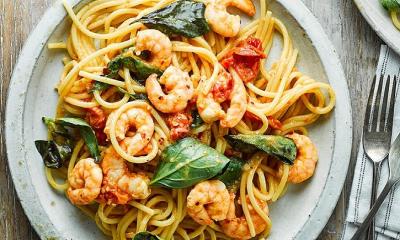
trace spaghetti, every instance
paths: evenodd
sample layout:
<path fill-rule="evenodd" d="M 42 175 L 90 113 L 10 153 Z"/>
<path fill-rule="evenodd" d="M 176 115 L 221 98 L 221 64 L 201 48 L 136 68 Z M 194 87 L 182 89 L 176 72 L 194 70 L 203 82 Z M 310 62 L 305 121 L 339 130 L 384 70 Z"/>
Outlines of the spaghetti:
<path fill-rule="evenodd" d="M 189 75 L 196 97 L 202 94 L 207 98 L 220 80 L 220 72 L 227 72 L 232 78 L 234 83 L 242 84 L 245 91 L 245 105 L 245 112 L 233 127 L 224 128 L 218 123 L 219 119 L 209 122 L 203 122 L 186 133 L 223 154 L 238 154 L 223 137 L 230 134 L 262 135 L 266 134 L 283 135 L 295 132 L 302 134 L 307 134 L 306 126 L 316 121 L 320 115 L 329 113 L 335 105 L 335 93 L 329 84 L 315 81 L 295 68 L 299 50 L 294 48 L 291 38 L 284 24 L 267 9 L 266 1 L 261 0 L 258 18 L 241 28 L 235 37 L 225 37 L 213 31 L 201 36 L 190 38 L 175 36 L 171 38 L 171 66 Z M 132 100 L 132 95 L 145 94 L 150 95 L 146 86 L 141 85 L 126 65 L 117 71 L 117 78 L 113 78 L 103 71 L 118 55 L 131 50 L 134 55 L 138 32 L 145 30 L 146 26 L 137 20 L 150 13 L 172 4 L 176 0 L 96 0 L 84 6 L 75 14 L 72 8 L 64 1 L 64 6 L 73 23 L 66 42 L 48 44 L 51 49 L 66 49 L 69 55 L 64 60 L 64 67 L 57 89 L 59 96 L 56 118 L 71 116 L 84 118 L 92 108 L 100 109 L 103 115 L 108 116 L 108 140 L 99 149 L 104 158 L 107 148 L 113 148 L 118 156 L 124 159 L 124 164 L 151 178 L 154 173 L 154 167 L 164 149 L 175 142 L 173 125 L 168 121 L 168 114 L 162 113 L 146 100 Z M 110 204 L 106 201 L 99 200 L 92 204 L 77 206 L 85 213 L 94 220 L 101 231 L 113 239 L 124 240 L 132 237 L 139 232 L 148 231 L 164 239 L 231 239 L 218 221 L 208 225 L 200 225 L 188 215 L 187 198 L 192 188 L 174 189 L 150 186 L 151 193 L 143 199 L 131 199 L 125 204 Z M 270 204 L 282 197 L 289 183 L 288 179 L 291 172 L 291 166 L 282 163 L 274 157 L 264 153 L 256 153 L 249 156 L 242 172 L 237 193 L 244 222 L 247 226 L 250 237 L 266 238 L 270 232 L 271 220 L 259 203 Z M 120 119 L 129 109 L 141 109 L 147 111 L 154 123 L 154 132 L 149 140 L 148 149 L 140 154 L 132 154 L 123 146 L 117 132 L 120 127 Z M 252 81 L 242 81 L 244 74 L 234 63 L 225 67 L 223 63 L 237 47 L 252 38 L 260 40 L 259 60 L 253 66 L 259 65 L 259 70 Z M 76 143 L 67 165 L 57 169 L 46 168 L 46 176 L 51 187 L 64 193 L 71 185 L 68 178 L 73 172 L 77 162 L 91 156 L 90 152 L 83 139 L 79 139 Z M 283 45 L 280 56 L 270 69 L 266 68 L 265 59 L 274 44 L 276 34 L 282 37 Z M 108 88 L 99 90 L 92 86 L 96 83 L 107 84 Z M 265 227 L 259 232 L 259 222 L 253 220 L 255 213 Z"/>

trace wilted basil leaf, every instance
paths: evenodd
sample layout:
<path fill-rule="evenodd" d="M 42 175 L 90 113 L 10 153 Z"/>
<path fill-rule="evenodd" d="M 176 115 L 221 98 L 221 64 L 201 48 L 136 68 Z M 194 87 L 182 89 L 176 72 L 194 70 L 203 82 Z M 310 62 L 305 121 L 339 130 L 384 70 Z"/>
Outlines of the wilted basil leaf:
<path fill-rule="evenodd" d="M 91 91 L 91 92 L 95 91 L 99 91 L 100 92 L 105 90 L 109 88 L 111 86 L 108 84 L 103 82 L 95 81 L 93 84 Z"/>
<path fill-rule="evenodd" d="M 288 164 L 293 164 L 297 154 L 297 149 L 295 144 L 292 139 L 280 136 L 270 135 L 248 135 L 240 134 L 238 135 L 228 135 L 224 136 L 225 138 L 231 146 L 233 148 L 244 153 L 253 153 L 260 150 L 268 154 L 276 157 L 284 162 Z"/>
<path fill-rule="evenodd" d="M 159 69 L 152 65 L 142 60 L 134 55 L 132 49 L 125 51 L 121 54 L 116 57 L 108 63 L 107 70 L 108 74 L 104 76 L 113 79 L 119 79 L 119 73 L 118 75 L 119 70 L 125 67 L 129 69 L 134 76 L 135 81 L 142 85 L 144 85 L 145 80 L 152 74 L 157 74 L 157 76 L 161 76 L 163 72 Z M 105 83 L 96 81 L 92 87 L 92 91 L 96 90 L 98 91 L 102 91 L 108 88 L 110 85 Z"/>
<path fill-rule="evenodd" d="M 380 0 L 381 3 L 384 8 L 390 11 L 394 11 L 395 10 L 400 9 L 400 0 Z"/>
<path fill-rule="evenodd" d="M 85 121 L 79 118 L 58 118 L 57 120 L 56 118 L 56 123 L 61 125 L 79 129 L 80 133 L 86 144 L 92 156 L 97 164 L 100 160 L 100 153 L 95 133 L 89 124 Z"/>
<path fill-rule="evenodd" d="M 56 124 L 55 120 L 51 118 L 45 117 L 42 118 L 42 119 L 46 126 L 47 126 L 48 130 L 51 134 L 53 138 L 58 137 L 56 136 L 61 136 L 66 138 L 70 138 L 71 137 L 66 128 L 65 129 L 62 125 Z"/>
<path fill-rule="evenodd" d="M 204 15 L 206 6 L 202 3 L 189 0 L 180 0 L 182 1 L 177 1 L 163 8 L 150 13 L 138 20 L 149 28 L 156 29 L 166 34 L 171 36 L 176 35 L 180 35 L 185 37 L 192 38 L 197 37 L 203 35 L 209 31 L 209 27 Z"/>
<path fill-rule="evenodd" d="M 148 96 L 147 95 L 143 93 L 139 93 L 131 94 L 129 93 L 124 89 L 120 87 L 118 87 L 118 89 L 121 93 L 128 94 L 132 100 L 144 100 L 149 102 Z"/>
<path fill-rule="evenodd" d="M 43 160 L 46 167 L 53 168 L 60 168 L 62 167 L 64 162 L 70 158 L 72 153 L 72 149 L 67 145 L 59 145 L 53 141 L 37 140 L 36 142 L 35 140 L 35 145 L 38 151 L 41 155 Z"/>
<path fill-rule="evenodd" d="M 245 164 L 243 160 L 239 159 L 240 158 L 231 157 L 230 160 L 222 174 L 215 178 L 223 182 L 227 187 L 228 188 L 237 188 L 240 181 L 242 173 L 242 169 L 244 165 Z"/>
<path fill-rule="evenodd" d="M 134 236 L 132 240 L 162 240 L 162 239 L 154 234 L 147 232 L 140 232 L 138 233 Z"/>
<path fill-rule="evenodd" d="M 191 113 L 193 121 L 192 120 L 191 128 L 196 128 L 202 125 L 204 122 L 200 116 L 197 110 L 193 110 Z"/>
<path fill-rule="evenodd" d="M 214 149 L 192 138 L 187 137 L 169 146 L 163 150 L 159 164 L 151 182 L 152 185 L 162 186 L 170 188 L 184 188 L 192 186 L 201 181 L 212 178 L 221 172 L 229 161 L 228 158 Z"/>

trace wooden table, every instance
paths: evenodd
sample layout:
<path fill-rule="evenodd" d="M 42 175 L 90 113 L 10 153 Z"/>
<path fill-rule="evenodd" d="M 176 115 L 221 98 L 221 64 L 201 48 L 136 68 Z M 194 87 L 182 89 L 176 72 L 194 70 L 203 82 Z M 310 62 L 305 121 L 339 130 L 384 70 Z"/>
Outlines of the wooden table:
<path fill-rule="evenodd" d="M 381 41 L 362 17 L 351 0 L 303 0 L 319 20 L 338 52 L 346 75 L 352 100 L 354 131 L 354 138 L 352 156 L 348 177 L 335 211 L 319 239 L 339 239 L 340 237 L 350 190 L 358 143 L 359 143 L 364 109 L 371 82 L 375 69 Z M 4 138 L 4 117 L 8 86 L 13 69 L 23 44 L 30 32 L 40 19 L 45 10 L 56 0 L 0 0 L 0 113 L 0 120 L 2 124 L 0 130 L 0 238 L 8 240 L 21 239 L 39 239 L 24 213 L 15 192 L 7 164 L 6 149 Z M 294 4 L 298 0 L 293 0 Z"/>

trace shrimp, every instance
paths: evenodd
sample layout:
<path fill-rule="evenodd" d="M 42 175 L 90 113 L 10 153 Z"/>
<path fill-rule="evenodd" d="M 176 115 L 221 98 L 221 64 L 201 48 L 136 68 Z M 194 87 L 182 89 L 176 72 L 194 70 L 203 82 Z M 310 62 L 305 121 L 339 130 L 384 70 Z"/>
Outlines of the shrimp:
<path fill-rule="evenodd" d="M 151 55 L 149 59 L 149 63 L 161 69 L 161 70 L 165 70 L 171 63 L 172 55 L 172 44 L 168 36 L 157 30 L 151 29 L 147 29 L 141 31 L 137 33 L 137 37 L 136 42 L 135 51 L 137 55 L 140 55 L 142 51 L 150 51 Z"/>
<path fill-rule="evenodd" d="M 256 11 L 254 6 L 251 0 L 210 0 L 206 6 L 205 15 L 206 18 L 213 31 L 225 37 L 233 37 L 237 35 L 240 29 L 240 16 L 231 14 L 227 12 L 227 7 L 233 6 L 239 9 L 245 13 L 250 16 L 254 15 Z"/>
<path fill-rule="evenodd" d="M 154 132 L 154 123 L 151 114 L 146 110 L 142 108 L 130 108 L 125 112 L 120 115 L 116 122 L 115 134 L 117 139 L 120 143 L 121 148 L 129 154 L 133 156 L 140 152 L 144 148 L 148 145 Z M 110 131 L 111 123 L 115 115 L 113 111 L 108 117 L 104 131 L 110 139 Z M 133 129 L 137 130 L 134 133 L 130 132 Z"/>
<path fill-rule="evenodd" d="M 122 157 L 118 155 L 112 146 L 105 150 L 104 158 L 101 163 L 101 167 L 103 171 L 104 177 L 100 197 L 100 201 L 104 201 L 108 204 L 127 204 L 130 200 L 135 199 L 143 199 L 147 198 L 150 194 L 150 190 L 149 186 L 150 180 L 144 173 L 131 173 L 129 170 L 127 165 Z"/>
<path fill-rule="evenodd" d="M 83 159 L 77 162 L 73 169 L 68 176 L 68 181 L 70 186 L 67 191 L 67 195 L 71 202 L 76 205 L 85 205 L 89 204 L 95 200 L 98 196 L 100 192 L 101 185 L 103 178 L 102 170 L 98 164 L 96 164 L 92 158 L 86 158 L 88 159 Z"/>
<path fill-rule="evenodd" d="M 317 161 L 318 161 L 318 156 L 316 147 L 309 137 L 295 133 L 286 135 L 286 136 L 294 141 L 297 148 L 297 156 L 293 164 L 290 168 L 289 172 L 288 181 L 292 183 L 299 183 L 303 182 L 311 177 L 314 173 Z M 282 166 L 279 172 L 282 173 Z"/>
<path fill-rule="evenodd" d="M 231 73 L 223 72 L 218 75 L 218 78 L 211 91 L 207 94 L 199 93 L 197 102 L 197 106 L 200 115 L 203 120 L 208 123 L 211 123 L 217 120 L 220 120 L 220 126 L 227 128 L 231 128 L 237 125 L 245 114 L 247 106 L 247 97 L 245 88 L 242 81 L 238 77 L 232 78 Z M 228 100 L 230 101 L 230 105 L 225 113 L 220 104 Z M 220 85 L 228 86 L 230 85 L 229 81 L 233 81 L 232 88 L 226 87 L 220 87 Z M 215 93 L 219 91 L 223 93 Z"/>
<path fill-rule="evenodd" d="M 218 180 L 208 180 L 197 184 L 190 192 L 187 198 L 187 211 L 188 215 L 192 217 L 193 220 L 202 225 L 208 225 L 212 224 L 214 220 L 218 221 L 226 219 L 228 213 L 229 207 L 229 193 L 224 183 Z"/>
<path fill-rule="evenodd" d="M 155 74 L 150 75 L 146 81 L 146 90 L 149 99 L 156 109 L 164 113 L 174 113 L 179 112 L 183 110 L 187 107 L 189 99 L 190 101 L 194 94 L 194 89 L 193 84 L 187 72 L 185 72 L 173 66 L 169 66 L 165 71 L 158 82 Z M 168 94 L 165 94 L 160 84 L 164 84 L 165 89 Z"/>
<path fill-rule="evenodd" d="M 230 199 L 231 199 L 230 204 L 229 211 L 227 215 L 227 219 L 220 222 L 221 227 L 224 233 L 228 236 L 237 239 L 248 239 L 252 238 L 248 224 L 245 216 L 236 217 L 235 211 L 234 194 L 231 194 Z M 248 205 L 250 216 L 253 223 L 255 229 L 255 233 L 258 234 L 264 231 L 268 227 L 268 223 L 258 214 L 252 205 L 248 196 L 246 196 L 246 201 Z M 257 204 L 263 211 L 267 216 L 269 213 L 267 202 L 256 199 Z"/>

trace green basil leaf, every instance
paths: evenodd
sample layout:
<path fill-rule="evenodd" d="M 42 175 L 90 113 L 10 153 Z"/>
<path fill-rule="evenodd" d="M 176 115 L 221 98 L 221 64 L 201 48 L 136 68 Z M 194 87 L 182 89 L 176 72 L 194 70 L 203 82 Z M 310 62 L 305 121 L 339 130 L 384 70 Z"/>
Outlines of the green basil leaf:
<path fill-rule="evenodd" d="M 384 8 L 390 11 L 391 11 L 395 10 L 400 9 L 400 0 L 380 0 L 381 3 Z"/>
<path fill-rule="evenodd" d="M 204 180 L 212 178 L 219 174 L 229 162 L 228 158 L 214 149 L 192 138 L 187 137 L 165 148 L 161 154 L 160 161 L 151 182 L 151 185 L 162 186 L 169 188 L 184 188 L 192 186 Z"/>
<path fill-rule="evenodd" d="M 66 128 L 56 123 L 54 119 L 46 117 L 43 117 L 42 119 L 46 126 L 47 126 L 48 130 L 51 134 L 53 138 L 58 137 L 56 136 L 61 136 L 66 138 L 70 138 L 71 137 Z"/>
<path fill-rule="evenodd" d="M 152 65 L 146 62 L 133 54 L 133 51 L 130 49 L 125 51 L 110 61 L 107 66 L 107 71 L 108 73 L 104 76 L 109 78 L 116 79 L 120 79 L 119 70 L 125 67 L 128 68 L 133 75 L 135 80 L 142 85 L 144 85 L 146 79 L 152 74 L 157 74 L 157 76 L 161 76 L 163 72 L 159 69 Z M 102 91 L 111 86 L 106 83 L 96 81 L 93 85 L 91 91 Z"/>
<path fill-rule="evenodd" d="M 231 157 L 230 160 L 225 169 L 221 175 L 217 176 L 216 180 L 217 179 L 221 181 L 230 189 L 235 189 L 237 188 L 241 178 L 242 174 L 242 169 L 244 165 L 244 161 L 240 159 L 235 157 Z"/>
<path fill-rule="evenodd" d="M 42 140 L 35 140 L 35 145 L 38 151 L 41 155 L 44 163 L 46 167 L 53 168 L 57 169 L 62 167 L 64 162 L 70 158 L 72 153 L 72 149 L 67 145 L 59 145 L 53 141 L 52 140 L 48 141 Z"/>
<path fill-rule="evenodd" d="M 109 88 L 111 86 L 108 84 L 103 82 L 95 81 L 93 84 L 91 91 L 91 92 L 95 91 L 99 91 L 100 92 L 105 90 Z"/>
<path fill-rule="evenodd" d="M 140 84 L 144 85 L 145 81 L 149 76 L 153 74 L 157 74 L 157 76 L 161 76 L 163 72 L 159 69 L 152 65 L 143 61 L 136 57 L 126 57 L 124 61 L 130 64 L 126 67 L 132 71 L 135 77 L 135 81 L 136 79 Z"/>
<path fill-rule="evenodd" d="M 140 232 L 138 233 L 134 236 L 132 240 L 162 240 L 161 238 L 156 235 L 149 232 Z"/>
<path fill-rule="evenodd" d="M 124 89 L 120 87 L 118 87 L 118 89 L 121 93 L 126 94 L 128 94 L 132 100 L 144 100 L 149 102 L 148 96 L 144 93 L 139 93 L 131 94 L 129 93 Z"/>
<path fill-rule="evenodd" d="M 276 157 L 284 162 L 288 164 L 293 164 L 297 154 L 297 149 L 295 144 L 293 140 L 282 136 L 268 135 L 248 135 L 240 134 L 238 135 L 228 135 L 224 136 L 225 138 L 231 146 L 233 148 L 244 153 L 253 153 L 260 150 L 268 154 Z"/>
<path fill-rule="evenodd" d="M 192 120 L 191 128 L 193 129 L 198 127 L 202 125 L 204 122 L 200 116 L 200 115 L 197 110 L 193 110 L 191 113 L 193 121 Z"/>
<path fill-rule="evenodd" d="M 206 34 L 210 30 L 207 22 L 204 15 L 206 6 L 202 3 L 189 0 L 180 0 L 169 5 L 163 8 L 150 13 L 138 20 L 149 28 L 156 29 L 170 36 L 179 35 L 190 38 L 194 38 Z"/>
<path fill-rule="evenodd" d="M 79 118 L 58 118 L 57 120 L 56 118 L 56 123 L 61 124 L 61 125 L 79 129 L 80 133 L 86 144 L 90 152 L 96 163 L 100 162 L 100 153 L 98 144 L 96 136 L 94 131 L 89 124 L 85 121 Z"/>

